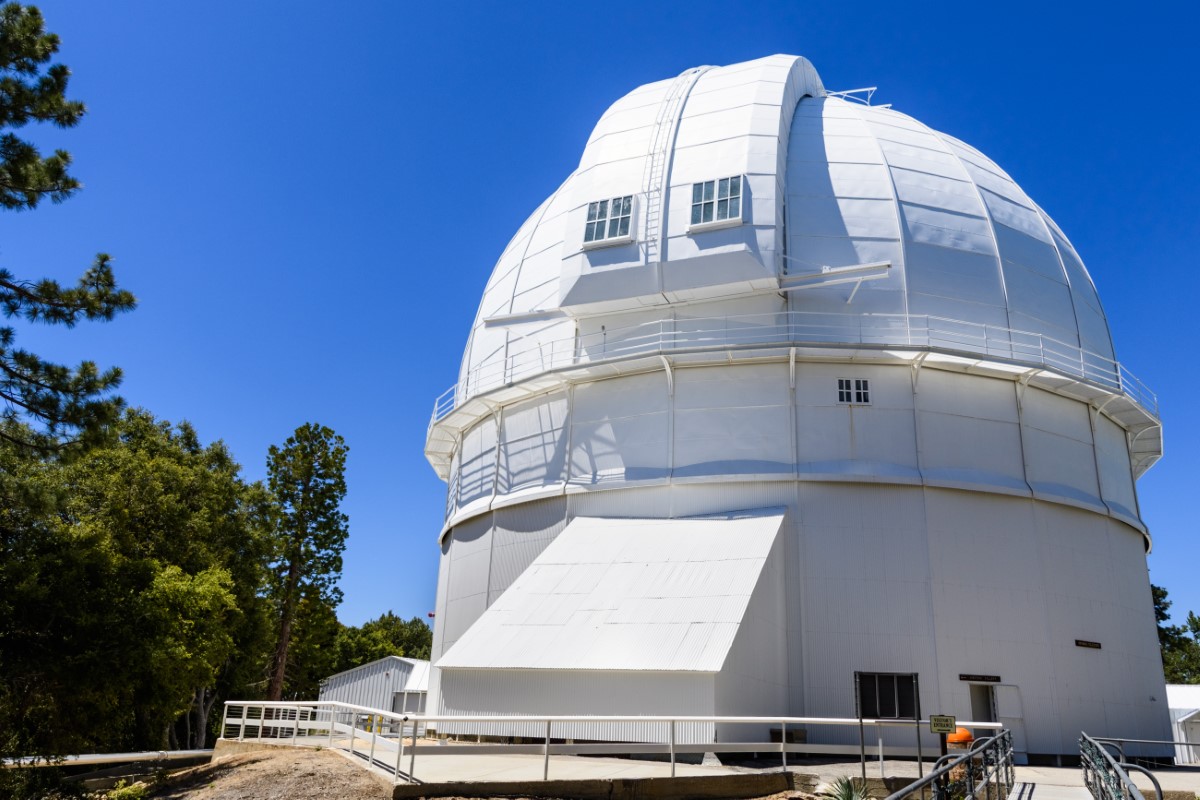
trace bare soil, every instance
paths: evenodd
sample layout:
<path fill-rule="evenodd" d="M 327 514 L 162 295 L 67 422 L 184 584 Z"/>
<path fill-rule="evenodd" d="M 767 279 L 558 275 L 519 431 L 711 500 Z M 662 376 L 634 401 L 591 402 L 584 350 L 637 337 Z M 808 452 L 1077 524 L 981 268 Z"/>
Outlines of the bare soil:
<path fill-rule="evenodd" d="M 391 785 L 331 750 L 293 749 L 275 749 L 225 756 L 204 765 L 184 770 L 171 776 L 166 785 L 155 790 L 150 796 L 162 800 L 391 800 Z"/>

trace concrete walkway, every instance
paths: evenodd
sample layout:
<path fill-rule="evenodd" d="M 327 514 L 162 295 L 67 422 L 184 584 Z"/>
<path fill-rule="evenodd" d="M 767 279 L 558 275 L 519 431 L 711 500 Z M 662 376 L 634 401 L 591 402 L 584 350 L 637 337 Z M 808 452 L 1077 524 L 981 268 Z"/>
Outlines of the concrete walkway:
<path fill-rule="evenodd" d="M 439 754 L 437 744 L 423 742 L 418 748 L 412 775 L 421 782 L 434 784 L 452 782 L 488 783 L 497 782 L 523 783 L 542 780 L 545 765 L 544 756 L 532 754 Z M 551 755 L 548 774 L 550 780 L 563 781 L 662 778 L 671 776 L 671 766 L 667 762 L 618 758 Z M 1017 766 L 1015 770 L 1014 800 L 1091 800 L 1079 768 Z M 816 776 L 819 784 L 828 784 L 840 777 L 859 777 L 863 771 L 859 761 L 804 761 L 789 762 L 790 772 Z M 681 777 L 777 772 L 781 766 L 765 761 L 735 766 L 677 763 L 675 775 Z M 1200 795 L 1200 768 L 1183 768 L 1153 770 L 1164 791 L 1183 791 Z M 919 771 L 916 761 L 890 760 L 867 760 L 867 778 L 876 779 L 883 774 L 891 778 L 917 779 Z M 376 744 L 376 760 L 392 766 L 397 756 L 395 740 L 388 741 L 380 737 Z M 338 736 L 332 743 L 336 751 L 363 767 L 368 767 L 366 760 L 344 753 L 349 738 Z M 1131 778 L 1149 800 L 1153 800 L 1153 785 L 1145 775 L 1134 772 Z M 360 754 L 370 747 L 370 737 L 356 737 L 355 748 Z M 381 777 L 392 780 L 392 770 L 377 766 L 369 768 Z M 323 738 L 303 742 L 312 746 L 329 746 L 330 742 Z M 405 752 L 401 769 L 409 770 L 410 752 Z M 927 760 L 920 769 L 921 774 L 927 774 L 931 765 Z"/>
<path fill-rule="evenodd" d="M 520 754 L 488 755 L 439 755 L 419 752 L 413 772 L 415 778 L 425 783 L 460 782 L 525 782 L 543 780 L 544 760 L 543 756 Z M 551 756 L 548 773 L 550 780 L 591 780 L 671 777 L 671 767 L 669 763 L 603 757 Z M 727 767 L 676 764 L 676 776 L 726 775 L 737 774 L 736 770 Z"/>

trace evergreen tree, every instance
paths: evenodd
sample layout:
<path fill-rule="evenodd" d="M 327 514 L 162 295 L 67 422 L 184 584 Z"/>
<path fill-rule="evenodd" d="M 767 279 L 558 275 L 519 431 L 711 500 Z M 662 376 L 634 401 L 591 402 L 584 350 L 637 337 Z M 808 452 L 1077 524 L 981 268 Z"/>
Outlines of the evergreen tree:
<path fill-rule="evenodd" d="M 336 633 L 329 637 L 313 635 L 327 627 L 321 620 L 337 622 L 331 611 L 341 602 L 342 593 L 336 585 L 341 573 L 348 519 L 339 509 L 346 490 L 344 475 L 347 448 L 342 438 L 326 427 L 309 422 L 297 429 L 281 448 L 271 446 L 268 457 L 268 485 L 277 506 L 270 595 L 276 607 L 277 635 L 267 694 L 270 700 L 280 700 L 285 690 L 312 692 L 314 663 L 306 657 L 304 680 L 294 686 L 288 683 L 289 651 L 297 630 L 306 632 L 306 641 L 312 639 L 332 655 Z"/>
<path fill-rule="evenodd" d="M 94 447 L 65 463 L 0 440 L 0 757 L 159 749 L 174 741 L 183 746 L 203 746 L 208 712 L 225 673 L 263 672 L 269 634 L 254 621 L 266 618 L 259 590 L 264 583 L 266 542 L 259 509 L 265 491 L 241 480 L 238 466 L 221 443 L 203 446 L 189 425 L 171 426 L 142 411 L 128 411 L 116 425 L 117 438 L 109 445 Z M 191 736 L 171 735 L 195 723 Z M 14 770 L 0 770 L 0 796 L 3 782 Z M 197 695 L 209 702 L 196 713 Z M 172 724 L 186 713 L 182 729 Z"/>
<path fill-rule="evenodd" d="M 0 7 L 0 208 L 17 211 L 34 209 L 45 199 L 58 203 L 72 196 L 81 185 L 69 172 L 71 157 L 64 149 L 44 157 L 37 147 L 12 132 L 30 123 L 48 123 L 63 129 L 75 126 L 85 113 L 84 103 L 66 99 L 69 71 L 63 64 L 46 65 L 59 49 L 59 37 L 46 31 L 39 10 L 13 2 Z M 121 400 L 109 393 L 120 384 L 121 374 L 115 367 L 102 372 L 89 360 L 73 368 L 45 361 L 34 354 L 15 347 L 15 329 L 9 325 L 0 327 L 0 419 L 0 438 L 43 450 L 54 450 L 74 441 L 93 441 L 120 416 Z M 117 288 L 108 255 L 100 254 L 74 287 L 66 287 L 51 279 L 23 280 L 0 266 L 0 309 L 5 317 L 72 327 L 81 320 L 110 320 L 115 314 L 134 308 L 134 295 Z M 12 425 L 21 419 L 30 425 Z"/>
<path fill-rule="evenodd" d="M 392 655 L 426 660 L 430 658 L 432 639 L 432 632 L 427 624 L 418 616 L 406 621 L 389 610 L 376 619 L 367 621 L 359 627 L 344 626 L 339 633 L 337 642 L 338 660 L 333 672 L 341 672 Z"/>
<path fill-rule="evenodd" d="M 1152 585 L 1155 614 L 1166 683 L 1172 684 L 1200 684 L 1200 618 L 1193 612 L 1189 612 L 1184 625 L 1168 625 L 1170 602 L 1166 588 Z"/>

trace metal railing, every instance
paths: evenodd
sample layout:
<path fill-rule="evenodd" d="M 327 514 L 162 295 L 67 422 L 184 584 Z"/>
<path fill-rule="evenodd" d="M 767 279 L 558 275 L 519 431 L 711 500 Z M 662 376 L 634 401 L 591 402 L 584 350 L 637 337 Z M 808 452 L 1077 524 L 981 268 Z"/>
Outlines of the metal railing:
<path fill-rule="evenodd" d="M 1094 738 L 1082 732 L 1079 740 L 1082 772 L 1085 785 L 1095 800 L 1144 800 L 1142 793 L 1133 782 L 1127 771 L 1132 769 L 1147 775 L 1154 786 L 1158 800 L 1162 800 L 1162 790 L 1159 781 L 1148 769 L 1125 761 L 1122 746 L 1115 740 Z M 1116 747 L 1121 755 L 1120 760 L 1114 759 L 1105 747 Z"/>
<path fill-rule="evenodd" d="M 1117 361 L 1043 334 L 931 315 L 879 314 L 848 315 L 813 312 L 783 312 L 721 317 L 667 319 L 545 341 L 532 336 L 512 339 L 502 351 L 465 371 L 460 381 L 435 400 L 430 427 L 474 395 L 545 373 L 576 366 L 621 360 L 631 357 L 689 351 L 789 347 L 797 345 L 835 346 L 840 345 L 934 349 L 1048 369 L 1124 394 L 1157 417 L 1159 412 L 1156 395 Z"/>
<path fill-rule="evenodd" d="M 411 715 L 332 701 L 307 702 L 226 701 L 222 724 L 221 739 L 331 748 L 341 750 L 393 775 L 393 781 L 420 782 L 415 776 L 417 757 L 512 754 L 538 755 L 542 757 L 542 779 L 549 780 L 551 755 L 619 755 L 654 754 L 665 756 L 674 777 L 677 757 L 684 754 L 725 753 L 778 753 L 782 769 L 787 769 L 789 753 L 858 755 L 864 779 L 869 755 L 878 758 L 882 777 L 885 755 L 923 759 L 920 732 L 926 720 L 883 720 L 851 718 L 694 716 L 513 716 Z M 433 743 L 424 740 L 432 723 L 442 732 L 455 727 L 459 735 L 488 724 L 519 726 L 518 742 Z M 771 741 L 685 741 L 700 726 L 764 726 L 772 730 Z M 631 725 L 656 727 L 658 732 L 654 737 L 640 735 L 641 741 L 608 740 L 601 735 L 580 736 L 578 725 L 605 726 L 628 733 Z M 822 727 L 848 729 L 845 744 L 823 744 L 791 740 L 788 733 Z M 884 745 L 882 731 L 891 727 L 915 732 L 915 747 Z M 961 722 L 964 727 L 986 730 L 1000 728 L 999 723 Z M 875 741 L 868 745 L 867 729 L 872 728 Z M 777 729 L 780 741 L 772 739 Z"/>
<path fill-rule="evenodd" d="M 1152 766 L 1161 766 L 1167 755 L 1149 756 L 1127 755 L 1125 744 L 1147 744 L 1172 745 L 1177 766 L 1200 763 L 1200 743 L 1194 741 L 1178 740 L 1156 740 L 1136 738 L 1103 737 L 1095 739 L 1099 743 L 1117 748 L 1117 757 L 1118 763 L 1127 763 L 1137 764 L 1143 761 L 1148 762 Z"/>
<path fill-rule="evenodd" d="M 1003 800 L 1008 797 L 1014 783 L 1013 751 L 1011 731 L 1003 730 L 999 734 L 977 742 L 967 751 L 960 753 L 951 753 L 938 759 L 930 773 L 902 789 L 889 795 L 885 800 L 903 800 L 915 794 L 925 797 L 927 790 L 931 791 L 933 800 Z"/>
<path fill-rule="evenodd" d="M 147 762 L 151 763 L 197 759 L 212 756 L 213 749 L 194 749 L 190 750 L 156 751 L 139 751 L 135 752 L 80 754 L 47 757 L 29 756 L 0 760 L 0 768 L 21 768 L 68 767 Z"/>

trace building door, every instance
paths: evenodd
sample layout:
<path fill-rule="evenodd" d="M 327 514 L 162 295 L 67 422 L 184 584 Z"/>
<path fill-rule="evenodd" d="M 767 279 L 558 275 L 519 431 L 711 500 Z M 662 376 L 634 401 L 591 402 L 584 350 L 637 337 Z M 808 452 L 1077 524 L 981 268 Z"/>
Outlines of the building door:
<path fill-rule="evenodd" d="M 982 684 L 974 683 L 969 685 L 971 705 L 971 720 L 978 722 L 996 722 L 997 718 L 993 688 L 993 684 Z"/>
<path fill-rule="evenodd" d="M 995 721 L 999 722 L 1012 733 L 1015 764 L 1028 764 L 1026 741 L 1023 720 L 1022 704 L 1018 687 L 1014 685 L 997 684 L 992 686 L 996 716 Z"/>

